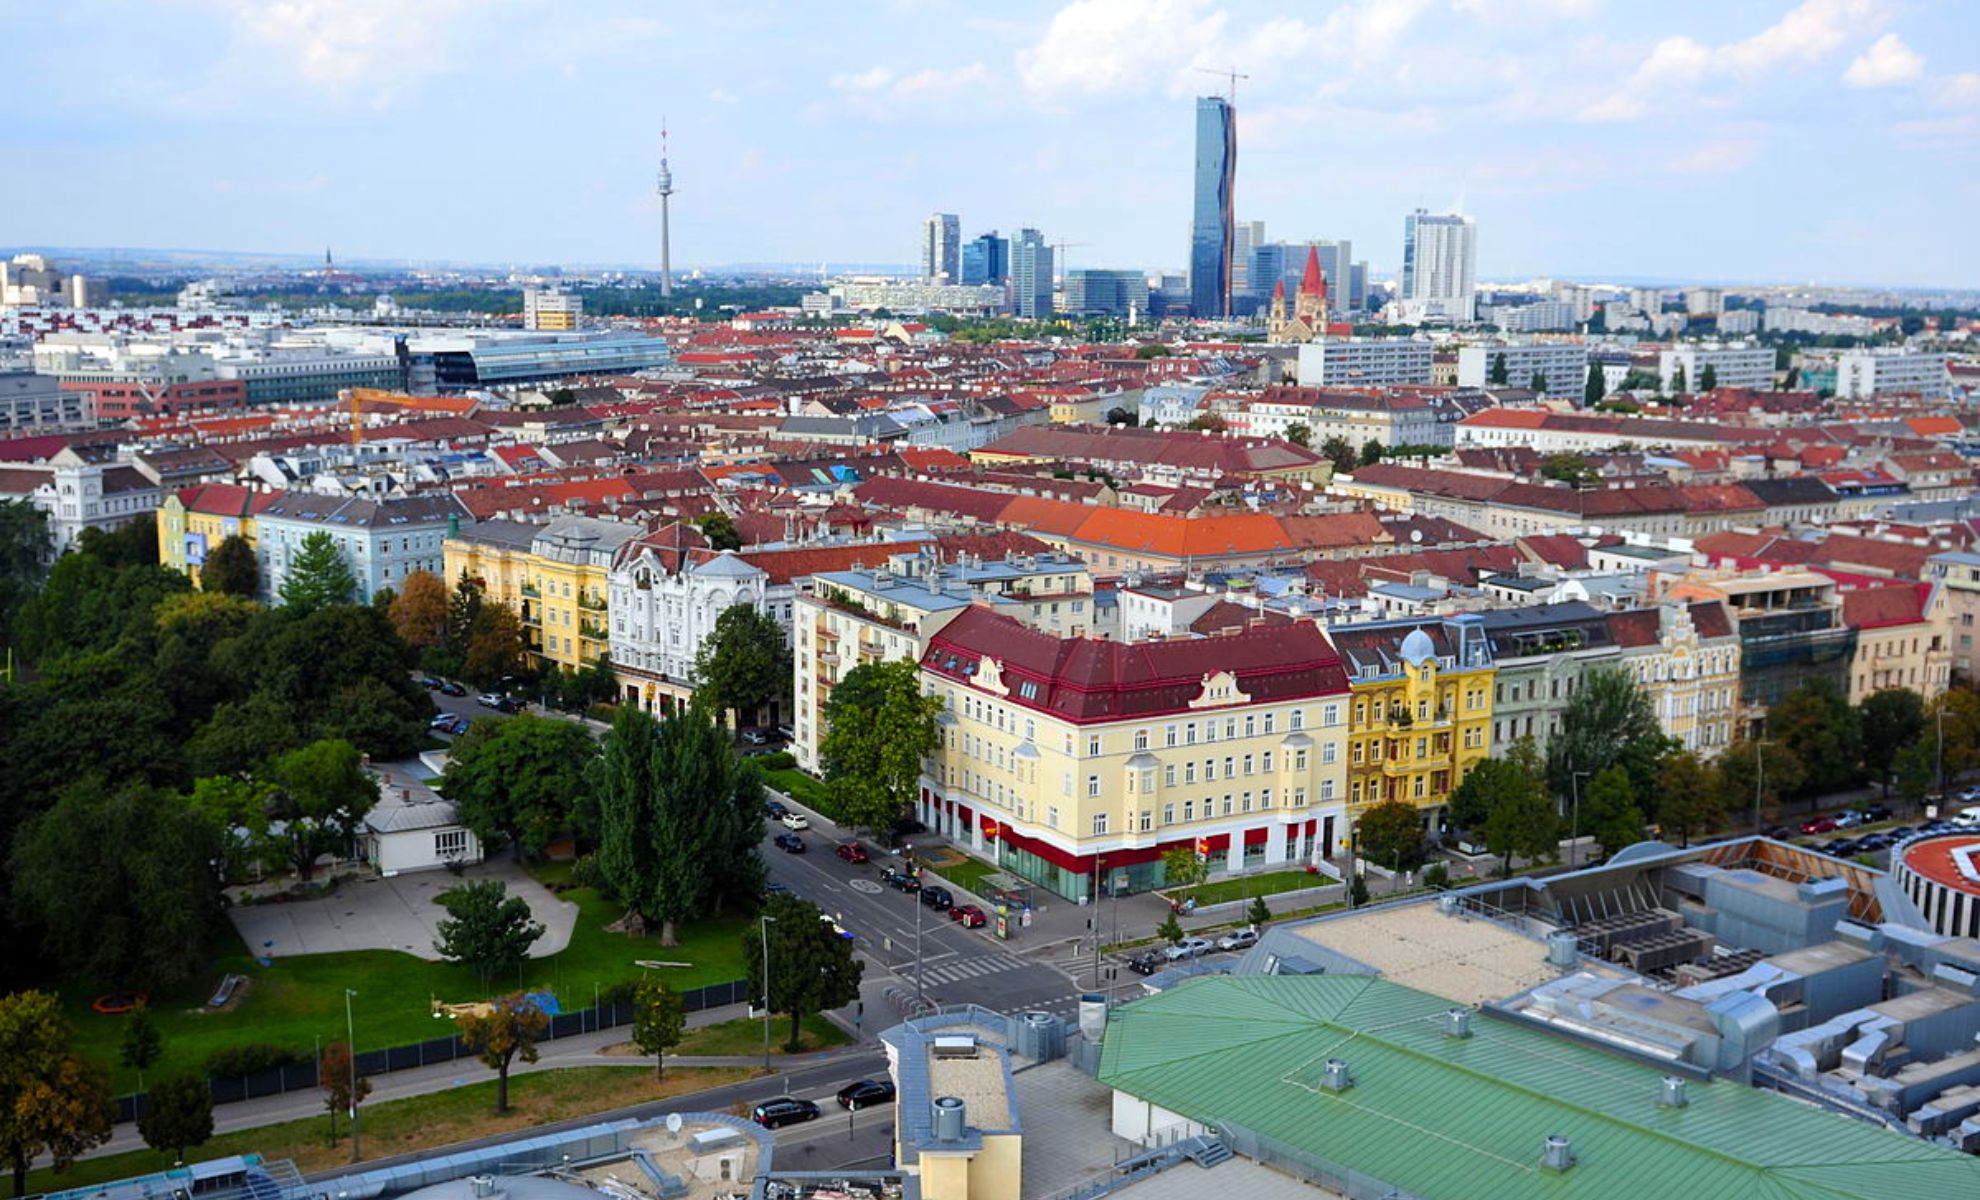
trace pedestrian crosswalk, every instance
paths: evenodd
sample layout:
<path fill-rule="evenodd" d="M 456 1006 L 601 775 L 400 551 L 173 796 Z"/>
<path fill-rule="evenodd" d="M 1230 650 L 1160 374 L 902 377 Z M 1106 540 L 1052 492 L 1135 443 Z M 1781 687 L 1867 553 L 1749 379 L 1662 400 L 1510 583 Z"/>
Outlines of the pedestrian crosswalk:
<path fill-rule="evenodd" d="M 919 981 L 925 985 L 950 983 L 1025 968 L 1028 964 L 1013 955 L 1002 952 L 961 958 L 956 960 L 923 965 Z M 910 962 L 901 969 L 902 974 L 914 978 L 914 966 Z"/>

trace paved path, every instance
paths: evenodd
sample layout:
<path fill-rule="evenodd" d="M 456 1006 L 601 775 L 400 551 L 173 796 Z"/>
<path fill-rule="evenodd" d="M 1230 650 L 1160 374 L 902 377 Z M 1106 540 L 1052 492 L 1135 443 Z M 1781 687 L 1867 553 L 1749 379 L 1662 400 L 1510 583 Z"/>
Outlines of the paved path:
<path fill-rule="evenodd" d="M 510 894 L 526 898 L 534 918 L 545 926 L 545 934 L 531 948 L 530 957 L 543 958 L 567 949 L 579 911 L 577 905 L 561 900 L 506 856 L 467 868 L 460 878 L 446 871 L 425 871 L 386 878 L 366 877 L 345 881 L 332 895 L 316 900 L 229 907 L 228 913 L 247 946 L 257 955 L 278 957 L 360 950 L 397 950 L 435 962 L 442 958 L 434 948 L 439 922 L 447 916 L 435 897 L 466 882 L 495 878 L 505 884 Z"/>

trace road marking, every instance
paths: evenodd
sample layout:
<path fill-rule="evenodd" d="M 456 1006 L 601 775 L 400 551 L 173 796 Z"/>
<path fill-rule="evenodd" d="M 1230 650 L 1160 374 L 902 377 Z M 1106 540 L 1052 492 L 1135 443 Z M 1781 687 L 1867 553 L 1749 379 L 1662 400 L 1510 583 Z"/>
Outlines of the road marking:
<path fill-rule="evenodd" d="M 881 885 L 869 880 L 856 879 L 849 881 L 848 885 L 852 890 L 867 894 L 880 894 L 883 890 Z"/>

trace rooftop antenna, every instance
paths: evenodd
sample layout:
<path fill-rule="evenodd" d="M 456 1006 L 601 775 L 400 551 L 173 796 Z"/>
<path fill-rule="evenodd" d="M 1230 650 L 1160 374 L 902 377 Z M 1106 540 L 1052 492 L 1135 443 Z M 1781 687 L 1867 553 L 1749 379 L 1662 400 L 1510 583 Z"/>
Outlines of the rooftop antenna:
<path fill-rule="evenodd" d="M 1250 75 L 1238 72 L 1235 67 L 1226 69 L 1195 67 L 1196 71 L 1227 78 L 1228 82 L 1227 100 L 1234 109 L 1236 101 L 1237 83 L 1238 79 L 1249 79 Z"/>
<path fill-rule="evenodd" d="M 670 198 L 673 193 L 673 183 L 667 156 L 668 132 L 663 115 L 662 136 L 662 150 L 657 181 L 657 190 L 662 202 L 662 228 L 661 293 L 663 299 L 671 299 L 672 293 L 670 254 Z"/>

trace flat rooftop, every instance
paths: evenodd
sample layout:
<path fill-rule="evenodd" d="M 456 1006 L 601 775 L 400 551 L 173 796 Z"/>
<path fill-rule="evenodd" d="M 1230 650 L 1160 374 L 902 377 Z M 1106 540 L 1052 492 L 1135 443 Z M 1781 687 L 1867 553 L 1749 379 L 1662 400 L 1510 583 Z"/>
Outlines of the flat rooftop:
<path fill-rule="evenodd" d="M 1545 944 L 1479 918 L 1446 915 L 1427 902 L 1379 906 L 1351 914 L 1314 921 L 1288 931 L 1366 964 L 1394 982 L 1453 1001 L 1475 1005 L 1519 993 L 1558 977 L 1559 969 L 1547 965 Z"/>
<path fill-rule="evenodd" d="M 992 1047 L 979 1045 L 973 1057 L 952 1057 L 939 1055 L 931 1045 L 926 1055 L 931 1099 L 953 1097 L 964 1101 L 966 1125 L 991 1134 L 1013 1128 L 1009 1096 L 1006 1090 L 1002 1056 Z"/>
<path fill-rule="evenodd" d="M 758 1144 L 749 1134 L 730 1130 L 728 1126 L 689 1120 L 678 1135 L 671 1133 L 661 1124 L 641 1132 L 632 1139 L 625 1158 L 595 1165 L 576 1173 L 591 1186 L 617 1184 L 646 1196 L 660 1197 L 663 1189 L 634 1156 L 633 1151 L 642 1152 L 655 1169 L 686 1187 L 687 1191 L 667 1193 L 682 1200 L 720 1200 L 746 1188 L 757 1172 Z M 698 1135 L 718 1133 L 713 1145 L 697 1146 L 694 1140 Z M 719 1132 L 731 1132 L 733 1136 L 719 1138 Z M 728 1178 L 724 1178 L 724 1159 L 727 1163 Z M 601 1189 L 609 1197 L 610 1189 Z"/>

